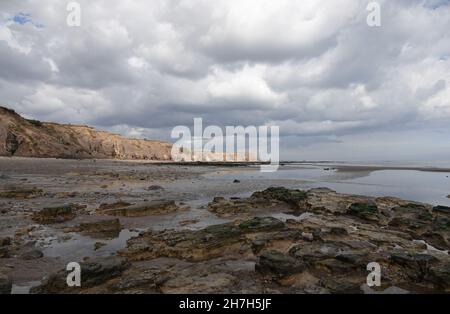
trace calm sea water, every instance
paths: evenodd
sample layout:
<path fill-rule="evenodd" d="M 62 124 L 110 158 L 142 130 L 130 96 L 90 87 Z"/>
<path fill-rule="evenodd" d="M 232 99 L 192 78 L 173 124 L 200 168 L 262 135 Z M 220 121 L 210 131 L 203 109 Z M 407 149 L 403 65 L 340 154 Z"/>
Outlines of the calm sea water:
<path fill-rule="evenodd" d="M 333 166 L 315 165 L 311 166 L 299 165 L 287 165 L 280 168 L 277 172 L 271 173 L 261 173 L 257 169 L 250 171 L 244 171 L 223 176 L 224 179 L 257 180 L 266 180 L 270 181 L 285 180 L 293 180 L 298 181 L 298 188 L 327 187 L 341 193 L 356 194 L 371 196 L 393 196 L 408 200 L 423 202 L 438 205 L 445 205 L 450 206 L 450 199 L 447 197 L 450 193 L 450 172 L 438 172 L 411 170 L 387 170 L 365 171 L 341 171 L 333 170 Z M 323 170 L 330 166 L 331 170 Z"/>

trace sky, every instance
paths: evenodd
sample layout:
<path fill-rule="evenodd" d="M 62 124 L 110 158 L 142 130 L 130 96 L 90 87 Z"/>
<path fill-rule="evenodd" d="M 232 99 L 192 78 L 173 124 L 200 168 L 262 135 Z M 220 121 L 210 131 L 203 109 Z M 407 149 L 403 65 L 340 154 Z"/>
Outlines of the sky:
<path fill-rule="evenodd" d="M 233 126 L 277 125 L 280 129 L 280 155 L 283 160 L 450 160 L 450 0 L 399 0 L 379 1 L 381 21 L 379 28 L 367 25 L 367 5 L 373 1 L 357 0 L 213 0 L 94 0 L 79 0 L 81 11 L 81 26 L 73 27 L 67 26 L 67 0 L 1 0 L 0 5 L 0 104 L 7 106 L 28 117 L 46 121 L 90 125 L 127 136 L 176 141 L 170 138 L 172 128 L 179 125 L 193 126 L 193 118 L 202 117 L 204 125 Z"/>

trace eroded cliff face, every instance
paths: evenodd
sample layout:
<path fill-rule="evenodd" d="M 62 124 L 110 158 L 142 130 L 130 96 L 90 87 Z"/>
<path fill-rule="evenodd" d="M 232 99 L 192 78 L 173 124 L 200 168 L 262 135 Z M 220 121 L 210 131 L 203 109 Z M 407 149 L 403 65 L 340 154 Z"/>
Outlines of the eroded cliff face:
<path fill-rule="evenodd" d="M 96 130 L 92 127 L 75 125 L 67 125 L 29 120 L 25 119 L 12 110 L 0 106 L 0 156 L 36 157 L 86 159 L 94 158 L 101 159 L 152 160 L 170 160 L 172 144 L 166 142 L 125 138 L 115 134 Z"/>

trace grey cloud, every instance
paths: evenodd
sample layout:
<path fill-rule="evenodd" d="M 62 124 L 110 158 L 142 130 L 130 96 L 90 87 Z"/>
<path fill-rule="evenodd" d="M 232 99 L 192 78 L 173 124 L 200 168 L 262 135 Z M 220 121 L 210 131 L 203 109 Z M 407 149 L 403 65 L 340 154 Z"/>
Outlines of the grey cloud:
<path fill-rule="evenodd" d="M 295 154 L 293 147 L 306 145 L 311 152 L 306 155 L 320 157 L 329 146 L 330 154 L 340 155 L 339 148 L 348 149 L 353 146 L 363 154 L 364 137 L 378 147 L 383 146 L 383 132 L 420 134 L 438 130 L 448 134 L 450 79 L 450 61 L 447 57 L 450 50 L 450 6 L 440 1 L 382 1 L 382 27 L 374 28 L 367 27 L 365 3 L 355 0 L 330 0 L 325 3 L 309 0 L 300 3 L 294 0 L 272 1 L 262 5 L 256 0 L 216 1 L 200 0 L 183 2 L 168 0 L 145 2 L 135 0 L 119 1 L 80 1 L 83 16 L 81 28 L 70 28 L 65 25 L 66 12 L 64 3 L 47 0 L 28 0 L 19 2 L 7 0 L 0 3 L 0 101 L 22 112 L 43 120 L 91 124 L 125 134 L 169 139 L 171 128 L 177 125 L 192 125 L 193 117 L 202 117 L 205 124 L 230 125 L 259 125 L 274 122 L 280 125 L 286 155 Z M 9 18 L 20 12 L 30 13 L 32 19 L 44 25 L 41 29 L 30 23 L 24 25 L 12 24 Z M 418 136 L 416 147 L 426 138 Z M 29 47 L 30 51 L 26 54 L 18 50 Z"/>

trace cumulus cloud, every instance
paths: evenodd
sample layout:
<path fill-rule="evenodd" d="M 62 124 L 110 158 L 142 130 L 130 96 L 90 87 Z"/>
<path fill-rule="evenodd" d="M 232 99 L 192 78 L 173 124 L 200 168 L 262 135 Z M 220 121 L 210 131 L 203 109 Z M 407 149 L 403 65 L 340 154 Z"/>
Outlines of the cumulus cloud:
<path fill-rule="evenodd" d="M 150 1 L 128 0 L 79 0 L 82 16 L 80 27 L 68 27 L 65 1 L 39 0 L 5 1 L 0 2 L 0 102 L 37 119 L 74 123 L 86 123 L 129 136 L 152 137 L 169 140 L 171 128 L 177 125 L 191 125 L 194 117 L 202 117 L 205 124 L 232 125 L 258 125 L 275 124 L 280 126 L 282 159 L 301 159 L 300 154 L 315 159 L 348 158 L 348 154 L 363 159 L 383 158 L 383 154 L 373 154 L 376 149 L 384 153 L 384 157 L 411 156 L 423 145 L 442 157 L 447 149 L 442 140 L 433 140 L 433 134 L 449 134 L 450 106 L 450 1 L 421 0 L 378 1 L 381 6 L 381 27 L 369 27 L 366 22 L 368 1 L 350 0 L 306 1 L 284 0 L 279 1 L 257 0 L 160 0 Z M 401 154 L 401 146 L 410 153 Z"/>

